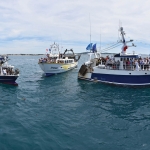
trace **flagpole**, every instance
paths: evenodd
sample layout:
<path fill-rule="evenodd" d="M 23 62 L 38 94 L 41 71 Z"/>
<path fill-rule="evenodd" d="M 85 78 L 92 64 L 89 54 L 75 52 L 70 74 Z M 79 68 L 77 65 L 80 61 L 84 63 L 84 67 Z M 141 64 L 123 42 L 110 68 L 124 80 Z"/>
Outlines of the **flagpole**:
<path fill-rule="evenodd" d="M 91 51 L 91 25 L 90 14 L 89 15 L 90 27 L 90 53 Z"/>
<path fill-rule="evenodd" d="M 100 44 L 99 47 L 99 51 L 101 54 L 101 28 L 100 26 L 100 30 L 99 41 L 100 39 L 99 44 Z M 98 50 L 97 49 L 97 51 L 98 51 Z"/>

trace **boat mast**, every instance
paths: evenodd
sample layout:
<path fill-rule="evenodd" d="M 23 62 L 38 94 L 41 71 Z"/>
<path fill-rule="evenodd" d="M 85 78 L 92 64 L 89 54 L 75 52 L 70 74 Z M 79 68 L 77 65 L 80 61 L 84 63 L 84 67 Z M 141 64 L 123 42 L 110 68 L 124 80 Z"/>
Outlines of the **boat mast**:
<path fill-rule="evenodd" d="M 127 45 L 127 43 L 132 42 L 134 41 L 131 39 L 129 41 L 125 41 L 125 36 L 124 38 L 125 32 L 123 31 L 123 27 L 120 27 L 120 30 L 122 38 L 121 42 L 123 43 L 122 52 L 126 53 L 126 49 L 129 47 L 133 47 L 132 46 L 136 47 L 133 42 L 131 46 Z"/>
<path fill-rule="evenodd" d="M 122 38 L 122 42 L 125 46 L 126 41 L 125 43 L 125 37 L 124 39 L 125 32 L 123 31 L 123 27 L 120 27 L 120 30 Z"/>
<path fill-rule="evenodd" d="M 91 25 L 90 14 L 89 15 L 90 27 L 90 53 L 91 51 Z"/>
<path fill-rule="evenodd" d="M 100 53 L 101 51 L 101 32 L 100 34 Z"/>

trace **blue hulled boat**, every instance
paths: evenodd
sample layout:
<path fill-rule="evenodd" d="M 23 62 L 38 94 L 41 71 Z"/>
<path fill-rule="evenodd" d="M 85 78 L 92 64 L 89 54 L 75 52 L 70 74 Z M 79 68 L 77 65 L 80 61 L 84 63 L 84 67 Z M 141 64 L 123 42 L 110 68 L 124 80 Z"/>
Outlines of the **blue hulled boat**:
<path fill-rule="evenodd" d="M 8 65 L 8 60 L 9 60 L 7 55 L 0 55 L 0 83 L 15 85 L 17 86 L 18 84 L 15 82 L 16 80 L 19 76 L 19 70 L 14 68 L 14 66 L 13 66 L 9 64 Z"/>
<path fill-rule="evenodd" d="M 134 52 L 132 54 L 128 54 L 126 51 L 128 47 L 131 47 L 126 44 L 133 41 L 134 40 L 126 41 L 124 36 L 125 32 L 123 31 L 123 27 L 121 27 L 119 31 L 120 31 L 122 39 L 118 42 L 123 44 L 123 45 L 121 53 L 117 54 L 116 54 L 112 57 L 107 57 L 105 58 L 101 57 L 101 53 L 96 52 L 98 51 L 93 51 L 93 53 L 89 53 L 89 60 L 82 65 L 78 73 L 78 78 L 81 79 L 106 83 L 121 85 L 130 85 L 137 86 L 146 85 L 150 85 L 150 58 L 146 57 L 147 58 L 140 58 L 142 57 Z M 131 46 L 135 46 L 132 42 Z"/>

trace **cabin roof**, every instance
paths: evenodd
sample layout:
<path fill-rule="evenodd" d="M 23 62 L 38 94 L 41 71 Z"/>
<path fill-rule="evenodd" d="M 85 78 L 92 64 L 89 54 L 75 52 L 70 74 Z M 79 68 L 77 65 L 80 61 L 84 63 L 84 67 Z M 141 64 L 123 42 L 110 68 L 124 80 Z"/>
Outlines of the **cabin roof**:
<path fill-rule="evenodd" d="M 124 55 L 120 55 L 120 52 L 119 54 L 115 54 L 114 57 L 125 58 L 138 58 L 138 55 L 136 54 L 130 54 L 132 55 L 128 54 Z"/>

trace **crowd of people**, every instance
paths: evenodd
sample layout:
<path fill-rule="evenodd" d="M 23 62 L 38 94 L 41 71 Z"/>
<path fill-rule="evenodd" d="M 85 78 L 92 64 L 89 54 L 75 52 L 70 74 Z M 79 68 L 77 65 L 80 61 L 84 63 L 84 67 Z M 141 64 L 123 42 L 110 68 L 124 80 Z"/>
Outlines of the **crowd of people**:
<path fill-rule="evenodd" d="M 121 58 L 122 62 L 123 60 L 123 65 L 124 69 L 130 69 L 134 70 L 136 67 L 137 64 L 139 67 L 139 69 L 144 70 L 149 70 L 150 68 L 150 58 L 146 57 L 147 58 L 143 58 L 139 57 L 140 58 Z M 111 59 L 108 55 L 106 58 L 101 58 L 102 64 L 106 66 L 111 67 L 115 69 L 119 69 L 120 62 L 118 59 L 117 61 L 113 58 L 115 57 L 111 57 Z"/>
<path fill-rule="evenodd" d="M 15 72 L 14 71 L 12 68 L 4 68 L 3 70 L 2 68 L 3 75 L 14 75 Z"/>
<path fill-rule="evenodd" d="M 45 62 L 52 63 L 56 63 L 56 59 L 58 58 L 53 57 L 55 58 L 41 58 L 39 59 L 39 63 L 47 63 Z"/>

